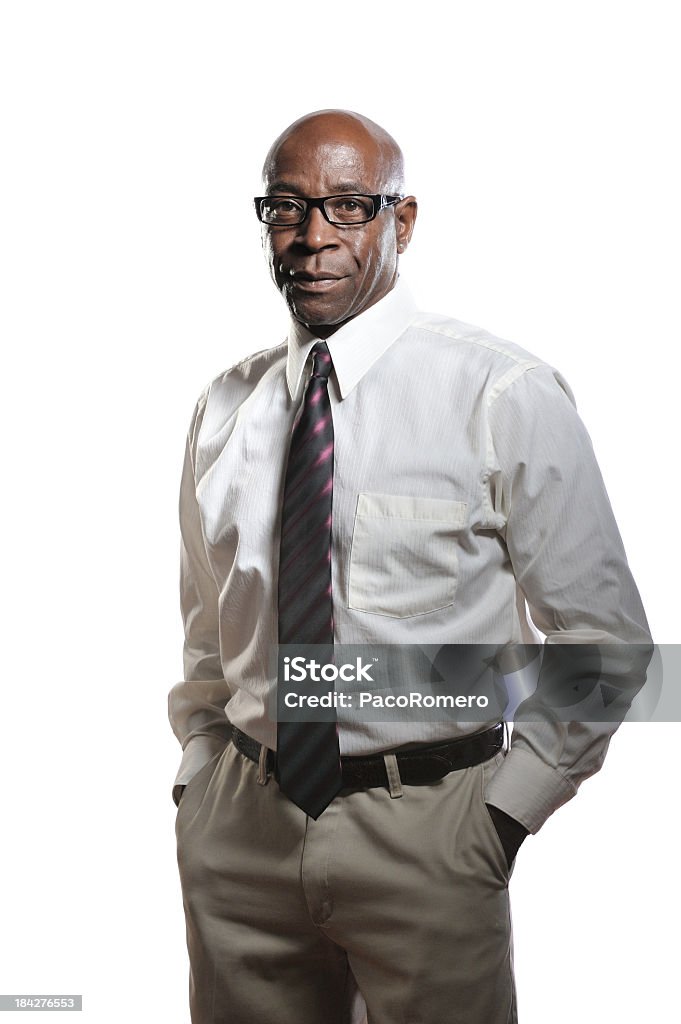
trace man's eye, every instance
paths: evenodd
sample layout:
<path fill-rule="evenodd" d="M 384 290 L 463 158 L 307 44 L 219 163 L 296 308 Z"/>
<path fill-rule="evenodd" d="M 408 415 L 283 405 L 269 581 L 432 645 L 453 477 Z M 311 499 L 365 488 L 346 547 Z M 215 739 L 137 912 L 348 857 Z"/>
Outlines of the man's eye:
<path fill-rule="evenodd" d="M 331 205 L 331 213 L 332 217 L 335 221 L 351 223 L 356 222 L 362 222 L 372 217 L 372 205 L 371 200 L 358 196 L 347 196 L 334 199 Z"/>
<path fill-rule="evenodd" d="M 271 222 L 294 223 L 301 219 L 303 208 L 302 204 L 293 198 L 270 198 L 265 205 L 264 211 L 266 220 Z"/>
<path fill-rule="evenodd" d="M 270 201 L 270 208 L 278 213 L 288 213 L 300 211 L 300 205 L 290 200 L 277 200 L 275 201 Z"/>

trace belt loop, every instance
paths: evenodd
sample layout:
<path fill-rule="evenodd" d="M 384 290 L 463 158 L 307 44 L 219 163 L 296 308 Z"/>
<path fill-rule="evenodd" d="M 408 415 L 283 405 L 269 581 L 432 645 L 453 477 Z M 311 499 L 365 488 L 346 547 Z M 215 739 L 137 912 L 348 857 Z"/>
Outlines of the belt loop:
<path fill-rule="evenodd" d="M 397 758 L 395 754 L 385 754 L 384 759 L 385 767 L 388 780 L 389 790 L 391 799 L 398 798 L 403 796 L 403 791 Z"/>
<path fill-rule="evenodd" d="M 262 786 L 266 785 L 268 781 L 267 762 L 268 749 L 264 744 L 261 746 L 258 763 L 258 770 L 257 783 Z"/>

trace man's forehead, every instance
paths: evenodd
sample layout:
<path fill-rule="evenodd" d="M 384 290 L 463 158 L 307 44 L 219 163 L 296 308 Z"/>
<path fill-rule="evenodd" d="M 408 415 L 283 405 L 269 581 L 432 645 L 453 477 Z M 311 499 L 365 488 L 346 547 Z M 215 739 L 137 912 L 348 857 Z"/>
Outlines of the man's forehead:
<path fill-rule="evenodd" d="M 373 191 L 375 184 L 365 179 L 336 179 L 330 175 L 320 179 L 321 183 L 316 189 L 326 195 L 347 194 L 362 194 Z M 278 177 L 266 181 L 267 194 L 288 194 L 304 196 L 309 193 L 310 185 L 307 183 L 311 180 L 307 176 L 305 181 L 295 176 Z"/>
<path fill-rule="evenodd" d="M 297 187 L 313 179 L 324 183 L 324 187 L 332 185 L 340 192 L 352 192 L 360 188 L 373 187 L 372 183 L 381 172 L 383 163 L 380 151 L 377 146 L 360 146 L 349 140 L 296 138 L 289 139 L 271 154 L 264 169 L 264 179 L 269 188 L 284 181 Z"/>

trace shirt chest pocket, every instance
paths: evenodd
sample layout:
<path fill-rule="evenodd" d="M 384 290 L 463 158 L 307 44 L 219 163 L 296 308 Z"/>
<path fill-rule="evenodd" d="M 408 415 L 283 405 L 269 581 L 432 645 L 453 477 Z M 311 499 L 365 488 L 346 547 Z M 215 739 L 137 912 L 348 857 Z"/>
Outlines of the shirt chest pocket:
<path fill-rule="evenodd" d="M 464 529 L 467 521 L 467 503 L 451 500 L 380 494 L 360 493 L 355 516 L 351 548 L 349 572 L 349 608 L 399 618 L 423 614 L 451 605 L 454 600 L 458 580 L 457 533 Z"/>

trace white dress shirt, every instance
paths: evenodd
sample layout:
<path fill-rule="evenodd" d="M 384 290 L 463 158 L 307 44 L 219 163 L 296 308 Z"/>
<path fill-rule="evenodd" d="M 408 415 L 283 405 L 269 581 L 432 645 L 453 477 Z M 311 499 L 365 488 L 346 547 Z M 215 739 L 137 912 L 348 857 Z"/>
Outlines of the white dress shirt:
<path fill-rule="evenodd" d="M 401 278 L 387 296 L 335 332 L 327 342 L 334 366 L 329 385 L 334 431 L 332 577 L 336 644 L 499 644 L 538 641 L 533 622 L 552 643 L 648 643 L 648 626 L 589 438 L 566 382 L 555 369 L 516 345 L 449 317 L 420 312 Z M 185 630 L 184 677 L 170 692 L 168 713 L 184 752 L 174 786 L 184 785 L 230 739 L 230 722 L 271 749 L 276 748 L 276 725 L 267 712 L 276 680 L 271 657 L 277 643 L 277 583 L 281 505 L 290 433 L 311 371 L 309 354 L 316 336 L 293 319 L 286 342 L 251 355 L 214 379 L 199 396 L 189 427 L 180 496 L 181 550 L 181 605 Z M 550 813 L 573 796 L 581 782 L 600 768 L 615 724 L 516 721 L 510 750 L 484 797 L 536 833 Z M 341 753 L 365 754 L 412 742 L 433 742 L 480 729 L 482 724 L 420 721 L 344 723 L 339 715 Z"/>

